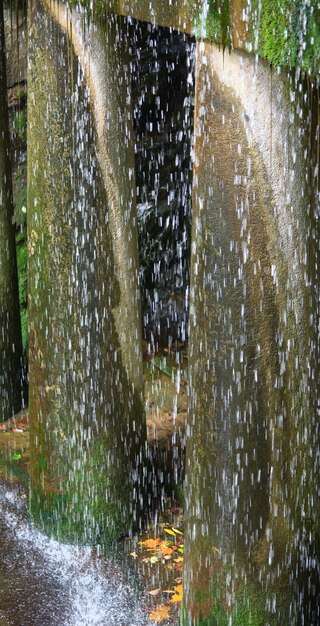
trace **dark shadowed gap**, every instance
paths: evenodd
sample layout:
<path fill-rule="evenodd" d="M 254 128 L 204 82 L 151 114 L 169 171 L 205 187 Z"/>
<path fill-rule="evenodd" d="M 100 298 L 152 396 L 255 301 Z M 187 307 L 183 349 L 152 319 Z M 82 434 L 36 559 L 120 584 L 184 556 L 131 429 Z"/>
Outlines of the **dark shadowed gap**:
<path fill-rule="evenodd" d="M 143 344 L 147 430 L 150 447 L 153 477 L 152 496 L 153 506 L 164 508 L 172 502 L 183 502 L 184 455 L 187 408 L 187 356 L 190 272 L 192 168 L 191 156 L 193 137 L 195 40 L 191 37 L 173 30 L 134 20 L 128 20 L 131 45 L 132 107 L 134 116 L 136 193 L 139 240 L 140 280 L 142 306 Z"/>
<path fill-rule="evenodd" d="M 194 60 L 195 42 L 193 38 L 168 28 L 161 28 L 148 23 L 132 21 L 133 45 L 132 71 L 133 81 L 133 102 L 135 129 L 136 173 L 140 259 L 140 267 L 143 315 L 143 333 L 145 354 L 174 354 L 185 349 L 187 341 L 190 239 L 192 170 L 191 155 L 193 128 L 194 86 Z"/>

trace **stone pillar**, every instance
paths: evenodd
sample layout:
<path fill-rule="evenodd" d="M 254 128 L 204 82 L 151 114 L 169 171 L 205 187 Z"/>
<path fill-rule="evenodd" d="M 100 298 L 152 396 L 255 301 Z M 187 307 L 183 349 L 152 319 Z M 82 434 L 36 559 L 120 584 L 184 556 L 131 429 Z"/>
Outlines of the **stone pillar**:
<path fill-rule="evenodd" d="M 315 304 L 316 269 L 312 254 L 313 205 L 308 192 L 307 165 L 311 161 L 308 123 L 294 78 L 273 72 L 268 65 L 243 53 L 224 53 L 211 44 L 199 42 L 197 47 L 193 216 L 189 357 L 190 361 L 190 399 L 186 469 L 186 517 L 183 624 L 190 626 L 249 626 L 319 624 L 319 430 L 316 404 L 319 378 L 316 353 L 318 309 Z"/>
<path fill-rule="evenodd" d="M 30 340 L 31 506 L 32 515 L 47 530 L 67 540 L 104 543 L 125 534 L 141 524 L 145 443 L 137 234 L 135 212 L 134 150 L 130 96 L 129 64 L 125 52 L 125 33 L 118 18 L 110 18 L 105 25 L 88 24 L 76 11 L 69 13 L 65 4 L 39 2 L 32 3 L 30 16 L 28 146 L 28 167 L 29 185 L 28 208 Z"/>
<path fill-rule="evenodd" d="M 1 2 L 0 13 L 0 421 L 10 417 L 22 407 L 22 395 L 21 372 L 22 347 L 19 304 L 17 267 L 15 241 L 15 231 L 13 223 L 13 208 L 10 148 L 7 97 L 6 64 L 3 7 Z"/>

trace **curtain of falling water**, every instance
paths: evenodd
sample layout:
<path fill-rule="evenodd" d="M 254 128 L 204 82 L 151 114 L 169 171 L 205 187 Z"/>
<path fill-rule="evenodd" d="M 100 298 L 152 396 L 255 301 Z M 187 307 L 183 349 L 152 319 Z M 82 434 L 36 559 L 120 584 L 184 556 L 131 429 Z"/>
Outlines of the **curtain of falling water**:
<path fill-rule="evenodd" d="M 30 375 L 31 469 L 31 509 L 35 518 L 60 537 L 81 541 L 101 543 L 129 532 L 132 527 L 140 524 L 143 485 L 142 464 L 145 437 L 143 411 L 136 225 L 134 214 L 135 192 L 128 67 L 123 50 L 124 43 L 118 18 L 111 18 L 102 30 L 92 24 L 89 29 L 75 10 L 71 19 L 66 6 L 34 2 L 30 14 L 28 171 L 29 189 Z M 85 55 L 90 50 L 90 64 Z"/>
<path fill-rule="evenodd" d="M 290 76 L 273 74 L 269 67 L 241 53 L 223 54 L 210 44 L 198 43 L 197 55 L 195 129 L 195 145 L 189 357 L 190 361 L 190 404 L 188 429 L 184 604 L 183 623 L 189 626 L 306 625 L 319 625 L 319 434 L 317 404 L 319 377 L 317 353 L 318 304 L 316 300 L 318 239 L 315 211 L 318 194 L 313 181 L 310 194 L 308 184 L 317 171 L 318 102 L 315 88 L 311 90 L 312 116 L 306 88 L 299 97 L 299 82 Z"/>
<path fill-rule="evenodd" d="M 4 419 L 10 417 L 21 408 L 22 400 L 21 370 L 22 360 L 22 346 L 19 307 L 17 267 L 15 245 L 15 235 L 13 223 L 13 210 L 12 187 L 9 140 L 9 129 L 7 99 L 6 63 L 5 50 L 3 6 L 1 2 L 0 13 L 0 269 L 0 405 L 0 422 Z"/>
<path fill-rule="evenodd" d="M 140 234 L 140 264 L 144 330 L 144 337 L 153 352 L 174 348 L 186 342 L 188 307 L 189 268 L 192 172 L 190 156 L 193 125 L 193 79 L 194 41 L 181 33 L 133 20 L 133 96 L 136 142 L 136 173 L 138 204 L 138 222 Z"/>

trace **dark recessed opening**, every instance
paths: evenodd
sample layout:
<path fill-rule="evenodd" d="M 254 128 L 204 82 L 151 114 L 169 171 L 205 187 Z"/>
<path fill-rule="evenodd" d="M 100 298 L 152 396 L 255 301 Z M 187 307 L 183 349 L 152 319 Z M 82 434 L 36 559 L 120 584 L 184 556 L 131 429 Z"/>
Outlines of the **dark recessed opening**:
<path fill-rule="evenodd" d="M 187 342 L 191 208 L 192 171 L 191 152 L 193 129 L 194 83 L 194 59 L 195 41 L 189 36 L 170 29 L 131 20 L 133 48 L 132 66 L 133 84 L 133 103 L 135 130 L 136 175 L 142 303 L 144 350 L 148 353 L 172 353 L 184 350 Z"/>

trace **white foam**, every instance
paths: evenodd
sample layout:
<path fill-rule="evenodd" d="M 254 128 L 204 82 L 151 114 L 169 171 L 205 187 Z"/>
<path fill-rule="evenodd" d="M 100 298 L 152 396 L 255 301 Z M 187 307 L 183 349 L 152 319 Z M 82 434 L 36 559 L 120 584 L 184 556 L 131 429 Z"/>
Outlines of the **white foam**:
<path fill-rule="evenodd" d="M 41 556 L 44 577 L 48 580 L 51 576 L 61 584 L 66 592 L 60 596 L 60 602 L 67 605 L 61 607 L 63 614 L 67 616 L 61 626 L 137 626 L 152 625 L 141 608 L 137 603 L 137 598 L 132 588 L 122 580 L 120 568 L 103 558 L 94 558 L 91 547 L 80 547 L 62 544 L 55 540 L 49 538 L 37 529 L 22 512 L 23 507 L 19 496 L 13 491 L 8 490 L 0 485 L 0 520 L 10 531 L 10 536 L 18 548 L 23 546 L 25 569 L 24 573 L 28 572 L 28 562 L 30 566 L 30 575 L 32 575 L 32 565 L 35 555 Z M 55 610 L 55 607 L 48 606 L 48 611 Z"/>

